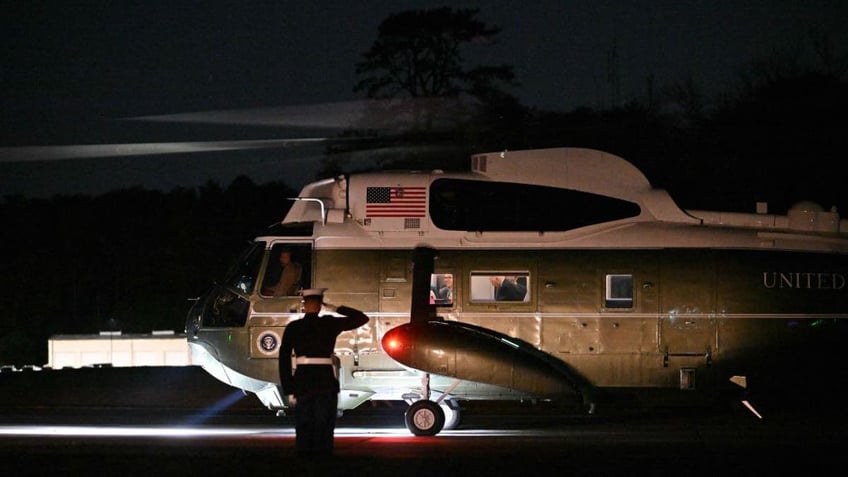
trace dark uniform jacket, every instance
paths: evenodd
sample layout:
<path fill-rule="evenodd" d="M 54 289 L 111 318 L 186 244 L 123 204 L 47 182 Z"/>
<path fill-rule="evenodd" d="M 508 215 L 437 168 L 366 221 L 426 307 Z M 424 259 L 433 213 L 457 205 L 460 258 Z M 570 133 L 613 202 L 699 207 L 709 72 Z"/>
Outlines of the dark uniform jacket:
<path fill-rule="evenodd" d="M 526 288 L 523 289 L 513 281 L 506 279 L 505 278 L 496 292 L 496 300 L 513 301 L 521 301 L 524 299 L 526 292 Z"/>
<path fill-rule="evenodd" d="M 370 319 L 359 310 L 344 306 L 339 306 L 336 311 L 344 317 L 320 316 L 316 313 L 308 313 L 302 318 L 288 324 L 283 335 L 279 357 L 279 369 L 283 395 L 291 394 L 298 396 L 323 392 L 339 392 L 339 383 L 334 374 L 332 365 L 297 364 L 294 375 L 292 375 L 292 350 L 297 357 L 329 358 L 333 356 L 337 336 L 344 331 L 354 329 L 367 323 Z"/>

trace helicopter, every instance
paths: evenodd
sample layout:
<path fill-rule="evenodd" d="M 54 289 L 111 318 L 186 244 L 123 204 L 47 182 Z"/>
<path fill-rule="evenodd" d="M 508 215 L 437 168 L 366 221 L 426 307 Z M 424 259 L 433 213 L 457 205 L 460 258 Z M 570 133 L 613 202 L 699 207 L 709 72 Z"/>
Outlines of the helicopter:
<path fill-rule="evenodd" d="M 574 402 L 589 414 L 622 396 L 687 405 L 736 399 L 761 418 L 748 396 L 756 388 L 764 398 L 784 393 L 793 377 L 805 376 L 823 352 L 838 348 L 848 313 L 848 221 L 812 202 L 799 202 L 784 215 L 681 209 L 665 190 L 653 187 L 643 173 L 625 159 L 599 150 L 563 147 L 472 154 L 468 171 L 421 170 L 350 173 L 309 183 L 299 192 L 284 218 L 250 243 L 223 278 L 195 302 L 187 316 L 185 330 L 193 360 L 216 379 L 254 395 L 270 410 L 282 415 L 288 411 L 279 387 L 278 348 L 287 323 L 302 317 L 301 295 L 276 296 L 267 290 L 280 276 L 279 256 L 285 249 L 302 267 L 299 288 L 326 288 L 326 302 L 358 308 L 372 318 L 368 325 L 339 335 L 336 346 L 340 414 L 373 400 L 402 400 L 408 403 L 404 424 L 413 435 L 431 436 L 460 425 L 463 400 L 490 400 Z"/>

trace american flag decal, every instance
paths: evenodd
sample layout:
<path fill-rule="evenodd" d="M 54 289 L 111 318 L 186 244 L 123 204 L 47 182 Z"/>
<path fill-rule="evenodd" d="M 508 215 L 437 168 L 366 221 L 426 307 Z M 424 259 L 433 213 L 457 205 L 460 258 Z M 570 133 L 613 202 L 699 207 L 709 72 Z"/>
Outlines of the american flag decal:
<path fill-rule="evenodd" d="M 426 187 L 367 187 L 366 194 L 366 217 L 424 217 L 426 210 Z"/>

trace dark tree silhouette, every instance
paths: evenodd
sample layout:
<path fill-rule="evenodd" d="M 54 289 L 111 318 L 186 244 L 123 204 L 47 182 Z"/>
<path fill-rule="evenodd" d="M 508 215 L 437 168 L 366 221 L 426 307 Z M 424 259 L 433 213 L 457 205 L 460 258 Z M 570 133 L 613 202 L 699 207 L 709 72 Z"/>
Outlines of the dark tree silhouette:
<path fill-rule="evenodd" d="M 479 10 L 475 9 L 454 10 L 447 7 L 433 9 L 407 11 L 389 16 L 379 26 L 378 37 L 364 57 L 356 66 L 356 72 L 361 78 L 354 88 L 356 92 L 364 91 L 369 98 L 430 97 L 451 97 L 461 93 L 478 94 L 496 89 L 501 85 L 513 86 L 514 76 L 512 67 L 504 65 L 475 67 L 469 70 L 463 69 L 464 59 L 461 50 L 463 43 L 483 44 L 493 42 L 501 28 L 488 26 L 474 19 Z"/>
<path fill-rule="evenodd" d="M 22 197 L 8 197 L 0 201 L 0 217 L 4 226 L 0 231 L 0 286 L 7 292 L 0 295 L 0 364 L 42 364 L 46 362 L 47 340 L 53 334 L 89 334 L 117 327 L 125 333 L 146 333 L 160 329 L 181 330 L 190 304 L 188 299 L 196 297 L 225 272 L 232 260 L 251 238 L 286 214 L 294 191 L 279 183 L 256 185 L 246 177 L 238 177 L 226 189 L 211 182 L 198 190 L 180 188 L 167 193 L 136 188 L 113 191 L 99 196 L 57 196 L 50 199 L 26 199 Z"/>
<path fill-rule="evenodd" d="M 518 85 L 511 65 L 467 65 L 465 55 L 469 48 L 490 46 L 501 29 L 475 19 L 480 10 L 443 8 L 406 11 L 389 16 L 380 24 L 375 41 L 356 66 L 358 80 L 353 89 L 373 99 L 363 118 L 363 123 L 381 138 L 382 145 L 360 143 L 351 145 L 351 149 L 378 148 L 392 152 L 384 159 L 375 154 L 374 167 L 432 167 L 444 169 L 464 169 L 471 152 L 505 147 L 524 135 L 526 110 L 507 90 Z M 346 159 L 339 159 L 325 165 L 326 171 L 346 169 Z"/>

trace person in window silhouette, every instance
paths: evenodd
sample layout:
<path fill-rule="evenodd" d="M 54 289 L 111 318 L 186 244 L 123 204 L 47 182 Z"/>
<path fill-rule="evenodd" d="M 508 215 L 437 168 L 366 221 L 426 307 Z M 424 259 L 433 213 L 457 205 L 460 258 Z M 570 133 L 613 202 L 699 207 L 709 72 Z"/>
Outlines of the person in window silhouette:
<path fill-rule="evenodd" d="M 443 280 L 442 285 L 433 291 L 434 304 L 451 304 L 453 301 L 453 274 L 445 274 L 442 276 Z"/>
<path fill-rule="evenodd" d="M 291 296 L 296 295 L 299 288 L 302 272 L 302 266 L 298 263 L 292 260 L 292 256 L 291 249 L 283 248 L 280 252 L 279 259 L 281 270 L 279 280 L 273 285 L 263 289 L 263 293 L 267 295 L 278 296 Z"/>
<path fill-rule="evenodd" d="M 494 296 L 496 301 L 523 301 L 527 290 L 523 291 L 517 284 L 514 277 L 496 276 L 489 277 L 489 279 L 495 291 Z"/>
<path fill-rule="evenodd" d="M 506 277 L 508 278 L 512 278 L 515 283 L 519 289 L 522 295 L 522 299 L 527 297 L 527 278 L 526 274 L 521 276 L 513 277 Z"/>

